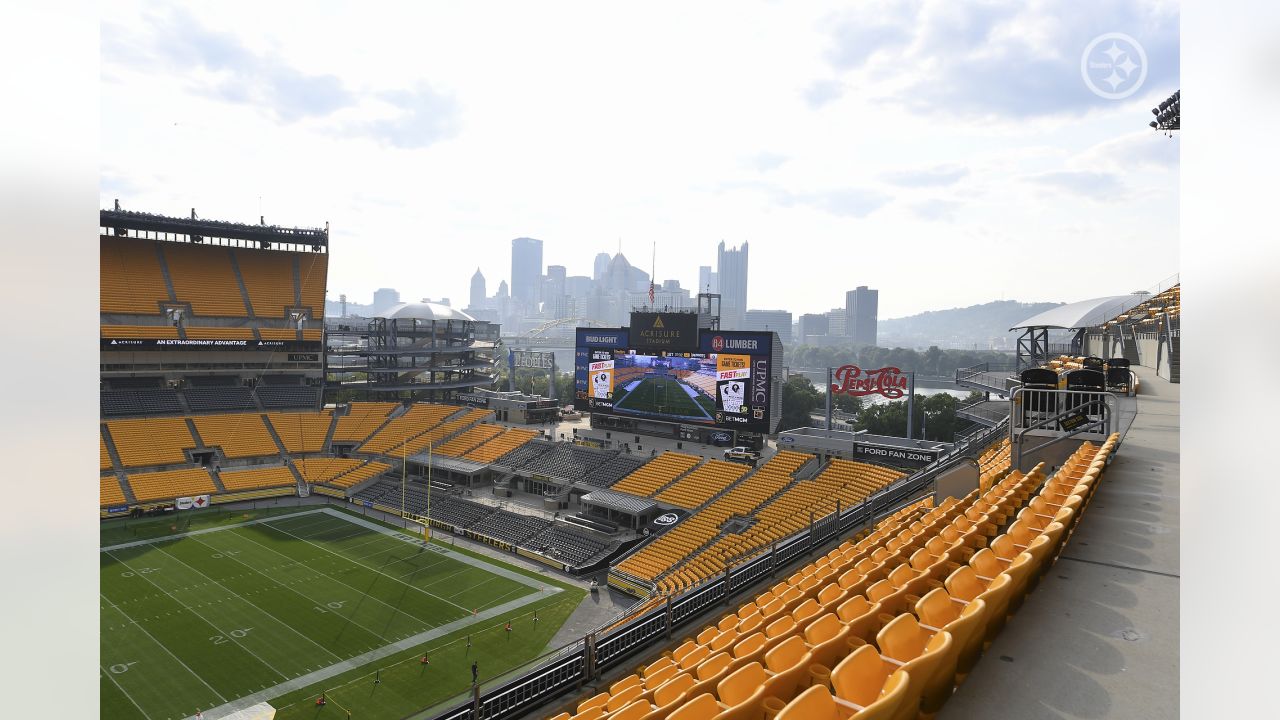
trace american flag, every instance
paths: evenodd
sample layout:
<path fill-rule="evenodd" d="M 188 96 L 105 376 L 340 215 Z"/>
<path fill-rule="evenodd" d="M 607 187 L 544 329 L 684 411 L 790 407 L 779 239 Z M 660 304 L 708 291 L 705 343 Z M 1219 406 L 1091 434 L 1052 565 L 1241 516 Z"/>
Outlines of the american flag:
<path fill-rule="evenodd" d="M 655 287 L 652 279 L 649 288 L 649 300 L 652 305 L 655 301 Z"/>

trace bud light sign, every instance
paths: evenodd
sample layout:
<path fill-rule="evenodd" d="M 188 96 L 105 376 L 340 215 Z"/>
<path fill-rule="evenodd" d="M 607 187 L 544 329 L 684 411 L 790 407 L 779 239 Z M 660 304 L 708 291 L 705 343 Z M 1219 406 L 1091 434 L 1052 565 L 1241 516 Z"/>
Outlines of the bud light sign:
<path fill-rule="evenodd" d="M 888 367 L 872 370 L 864 370 L 855 365 L 843 365 L 834 371 L 834 382 L 830 387 L 830 393 L 835 394 L 843 394 L 856 397 L 877 394 L 889 399 L 897 399 L 905 396 L 908 386 L 908 379 L 897 367 Z"/>

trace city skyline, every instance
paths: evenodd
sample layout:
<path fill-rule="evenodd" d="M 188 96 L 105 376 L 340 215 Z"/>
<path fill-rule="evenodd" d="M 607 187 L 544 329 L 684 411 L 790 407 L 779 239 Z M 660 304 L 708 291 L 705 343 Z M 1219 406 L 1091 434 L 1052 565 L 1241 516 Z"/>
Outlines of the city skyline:
<path fill-rule="evenodd" d="M 581 33 L 596 9 L 505 6 L 503 24 L 478 7 L 387 6 L 387 23 L 363 24 L 355 7 L 308 5 L 303 24 L 292 6 L 230 2 L 207 6 L 122 1 L 103 22 L 100 204 L 161 213 L 296 226 L 331 225 L 333 266 L 328 298 L 365 299 L 378 287 L 399 287 L 406 297 L 466 297 L 477 264 L 491 285 L 509 277 L 509 242 L 524 235 L 545 241 L 544 263 L 566 266 L 568 276 L 593 276 L 595 254 L 620 248 L 632 264 L 648 272 L 656 244 L 656 275 L 695 289 L 699 266 L 713 265 L 716 244 L 750 244 L 754 255 L 747 309 L 786 307 L 796 314 L 822 312 L 841 304 L 839 294 L 861 284 L 885 291 L 880 316 L 899 317 L 938 307 L 961 307 L 1001 297 L 1032 301 L 1072 301 L 1146 288 L 1178 271 L 1178 253 L 1164 248 L 1177 233 L 1178 145 L 1147 128 L 1151 109 L 1178 87 L 1178 8 L 1166 2 L 998 3 L 978 7 L 930 1 L 915 12 L 902 5 L 699 5 L 675 29 L 656 12 Z M 1121 101 L 1095 96 L 1080 76 L 1080 57 L 1094 37 L 1124 31 L 1144 45 L 1149 65 L 1143 88 Z M 1043 279 L 1028 273 L 985 284 L 993 257 L 1016 256 L 1030 265 L 1057 263 L 1063 245 L 1105 240 L 1108 260 L 1080 276 Z M 339 32 L 343 44 L 320 40 Z"/>

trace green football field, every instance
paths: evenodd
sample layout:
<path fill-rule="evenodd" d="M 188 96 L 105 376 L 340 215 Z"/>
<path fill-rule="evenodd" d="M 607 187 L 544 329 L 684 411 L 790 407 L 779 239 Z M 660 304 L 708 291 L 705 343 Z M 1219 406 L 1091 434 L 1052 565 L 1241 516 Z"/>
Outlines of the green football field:
<path fill-rule="evenodd" d="M 482 680 L 538 656 L 585 592 L 434 541 L 430 546 L 405 533 L 335 509 L 301 508 L 241 522 L 226 521 L 169 537 L 117 542 L 123 534 L 114 529 L 101 552 L 100 701 L 101 717 L 155 720 L 191 717 L 200 709 L 208 719 L 266 700 L 279 710 L 278 718 L 378 718 L 399 718 L 464 692 L 470 683 L 470 661 L 479 662 Z M 317 708 L 313 701 L 323 691 L 328 703 Z"/>
<path fill-rule="evenodd" d="M 672 378 L 654 377 L 646 377 L 632 390 L 614 403 L 615 410 L 672 415 L 703 420 L 711 420 L 714 414 L 714 401 L 698 393 L 696 401 L 688 395 L 682 383 Z"/>

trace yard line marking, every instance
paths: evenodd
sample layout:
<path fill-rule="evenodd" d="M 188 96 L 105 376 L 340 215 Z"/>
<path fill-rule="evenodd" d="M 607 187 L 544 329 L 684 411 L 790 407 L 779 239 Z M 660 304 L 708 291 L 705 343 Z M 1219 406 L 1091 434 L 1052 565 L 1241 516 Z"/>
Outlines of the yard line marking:
<path fill-rule="evenodd" d="M 204 712 L 206 720 L 217 720 L 231 716 L 238 711 L 306 687 L 385 658 L 414 648 L 430 640 L 447 635 L 468 625 L 504 615 L 540 599 L 536 597 L 521 597 L 501 605 L 480 611 L 476 617 L 468 616 L 405 638 L 383 647 L 373 649 L 363 654 L 246 696 Z M 562 591 L 560 587 L 549 586 L 548 590 L 554 594 Z"/>
<path fill-rule="evenodd" d="M 156 538 L 134 541 L 101 547 L 99 552 L 104 552 L 148 545 L 160 542 L 164 542 L 177 540 L 192 536 L 200 535 L 240 527 L 265 523 L 271 521 L 286 519 L 315 514 L 324 514 L 324 508 L 317 508 L 295 513 L 281 514 L 233 524 L 207 528 Z"/>
<path fill-rule="evenodd" d="M 162 553 L 176 560 L 193 571 L 209 580 L 219 587 L 229 592 L 290 630 L 300 637 L 336 658 L 340 660 L 338 656 L 304 635 L 287 623 L 270 612 L 243 597 L 226 586 L 175 556 L 160 548 L 155 548 Z M 211 549 L 217 549 L 197 539 L 194 541 Z M 236 562 L 241 562 L 233 558 L 229 558 Z M 245 563 L 240 563 L 248 567 L 252 568 Z M 271 578 L 259 572 L 264 577 Z"/>
<path fill-rule="evenodd" d="M 226 703 L 226 698 L 204 680 L 200 675 L 196 673 L 162 643 L 148 632 L 142 625 L 117 606 L 108 598 L 100 592 L 100 596 L 114 609 L 123 616 L 131 623 L 168 654 L 194 677 L 211 690 L 220 699 Z"/>
<path fill-rule="evenodd" d="M 432 545 L 433 551 L 443 554 L 458 562 L 480 568 L 486 571 L 506 578 L 530 588 L 537 589 L 542 587 L 546 582 L 537 577 L 532 578 L 506 568 L 493 565 L 464 553 L 437 545 Z M 397 539 L 403 542 L 409 541 L 409 537 L 404 532 L 372 522 L 360 516 L 352 515 L 327 507 L 321 507 L 321 512 Z"/>
<path fill-rule="evenodd" d="M 498 597 L 489 602 L 496 602 L 506 597 L 514 592 L 517 592 L 517 590 L 512 590 L 514 591 L 509 591 Z M 536 596 L 531 601 L 538 599 Z M 560 588 L 553 588 L 558 591 Z"/>
<path fill-rule="evenodd" d="M 103 672 L 103 675 L 113 683 L 117 688 L 139 711 L 147 720 L 150 720 L 150 717 L 142 708 L 111 674 L 100 664 L 100 668 Z"/>
<path fill-rule="evenodd" d="M 466 571 L 476 569 L 474 566 L 467 566 L 460 570 L 432 581 L 425 586 L 427 587 L 431 587 L 454 577 Z"/>
<path fill-rule="evenodd" d="M 449 559 L 446 555 L 438 562 L 434 562 L 430 564 L 419 567 L 398 577 L 403 579 L 413 575 L 419 572 L 442 564 Z M 460 570 L 445 577 L 451 577 L 468 568 L 464 568 L 464 570 Z M 425 587 L 430 587 L 438 581 L 431 582 Z"/>
<path fill-rule="evenodd" d="M 474 585 L 466 588 L 449 596 L 451 598 L 475 589 L 495 579 L 498 576 L 491 576 Z"/>
<path fill-rule="evenodd" d="M 286 675 L 268 663 L 251 650 L 242 644 L 228 632 L 222 630 L 201 614 L 197 613 L 180 600 L 146 576 L 140 573 L 135 575 L 150 583 L 184 608 L 192 615 L 199 618 L 208 625 L 216 630 L 219 634 L 229 637 L 231 641 L 261 662 L 265 666 L 283 678 L 288 679 Z M 126 567 L 130 566 L 112 553 L 107 554 L 112 557 Z"/>
<path fill-rule="evenodd" d="M 361 598 L 367 598 L 384 605 L 396 612 L 402 614 L 418 623 L 431 627 L 432 623 L 400 609 L 381 600 L 322 571 L 305 564 L 301 561 L 291 559 L 292 563 L 318 574 L 314 579 L 324 578 L 345 586 L 360 594 Z M 241 537 L 269 551 L 287 558 L 287 556 L 245 535 L 236 534 L 236 537 Z M 350 622 L 367 630 L 374 635 L 385 642 L 390 642 L 387 638 L 347 617 Z M 313 602 L 318 602 L 313 599 L 307 598 Z"/>
<path fill-rule="evenodd" d="M 373 567 L 361 563 L 354 559 L 323 547 L 304 538 L 296 536 L 283 529 L 267 524 L 267 527 L 271 527 L 323 550 L 335 556 L 374 571 L 396 582 L 404 585 L 430 597 L 436 598 L 456 607 L 466 613 L 468 609 L 451 601 L 441 597 L 398 579 Z"/>

